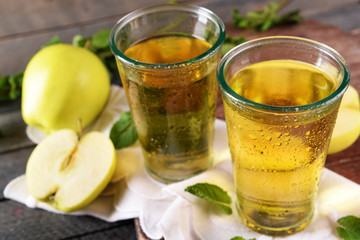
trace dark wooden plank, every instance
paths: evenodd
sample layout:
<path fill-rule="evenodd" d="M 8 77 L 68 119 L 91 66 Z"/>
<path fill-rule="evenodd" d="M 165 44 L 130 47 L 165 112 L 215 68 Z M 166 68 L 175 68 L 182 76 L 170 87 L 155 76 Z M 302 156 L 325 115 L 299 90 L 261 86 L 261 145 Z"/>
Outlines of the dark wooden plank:
<path fill-rule="evenodd" d="M 88 0 L 77 0 L 49 1 L 45 0 L 39 1 L 14 1 L 0 0 L 0 39 L 7 39 L 24 34 L 34 34 L 45 31 L 51 31 L 57 28 L 67 28 L 76 25 L 89 25 L 104 21 L 113 20 L 124 14 L 132 11 L 138 8 L 156 4 L 169 2 L 166 0 L 158 0 L 148 1 L 144 0 L 130 1 L 102 0 L 104 1 Z M 318 1 L 306 0 L 300 1 L 293 1 L 283 10 L 302 9 L 303 15 L 308 18 L 320 20 L 337 25 L 341 24 L 346 31 L 360 26 L 356 21 L 348 21 L 349 18 L 357 17 L 359 6 L 357 0 L 345 0 L 341 1 L 325 0 Z M 177 2 L 193 3 L 205 6 L 217 13 L 227 23 L 231 18 L 230 11 L 232 7 L 236 7 L 244 14 L 251 9 L 259 9 L 265 4 L 270 2 L 270 0 L 258 0 L 254 1 L 238 0 L 232 0 L 222 1 L 218 0 L 208 1 L 183 1 L 181 0 Z M 347 18 L 342 17 L 345 13 Z"/>
<path fill-rule="evenodd" d="M 6 56 L 1 58 L 0 59 L 0 68 L 3 75 L 14 74 L 25 70 L 27 64 L 33 55 L 39 50 L 42 45 L 48 41 L 54 36 L 56 35 L 63 39 L 64 42 L 71 43 L 74 35 L 79 34 L 86 36 L 90 36 L 99 30 L 107 28 L 111 28 L 115 24 L 116 20 L 103 23 L 98 23 L 90 25 L 79 27 L 75 27 L 58 30 L 54 31 L 44 32 L 39 34 L 27 36 L 10 40 L 0 42 L 0 56 Z"/>
<path fill-rule="evenodd" d="M 8 111 L 4 110 L 3 106 L 0 106 L 0 130 L 1 134 L 0 141 L 0 154 L 3 153 L 26 147 L 35 145 L 27 138 L 25 133 L 26 125 L 23 120 L 21 114 L 20 110 L 20 106 L 15 105 L 13 109 L 8 108 L 7 107 Z"/>
<path fill-rule="evenodd" d="M 33 149 L 33 147 L 29 147 L 31 148 L 25 148 L 10 152 L 1 154 L 0 163 L 0 198 L 1 200 L 4 196 L 3 195 L 3 191 L 6 185 L 13 179 L 25 173 L 25 172 L 27 161 Z"/>
<path fill-rule="evenodd" d="M 132 227 L 124 227 L 124 225 L 119 226 L 115 225 L 110 229 L 104 230 L 98 232 L 87 234 L 85 236 L 69 238 L 66 239 L 72 240 L 70 239 L 85 240 L 97 240 L 101 239 L 114 240 L 140 240 L 137 236 L 137 234 L 134 230 L 133 225 L 130 226 Z M 129 221 L 124 221 L 127 222 Z"/>
<path fill-rule="evenodd" d="M 164 0 L 154 0 L 150 1 L 144 0 L 129 1 L 107 0 L 100 1 L 94 0 L 74 0 L 50 1 L 46 0 L 36 1 L 14 1 L 0 0 L 0 39 L 9 39 L 19 36 L 31 35 L 51 31 L 54 29 L 72 28 L 74 25 L 83 26 L 110 20 L 113 21 L 117 19 L 121 16 L 138 8 L 165 2 Z"/>
<path fill-rule="evenodd" d="M 83 216 L 73 216 L 57 214 L 37 209 L 30 209 L 22 204 L 12 201 L 0 201 L 0 239 L 12 240 L 25 239 L 31 240 L 35 239 L 39 240 L 58 239 L 119 239 L 128 240 L 137 239 L 133 219 L 111 223 L 106 222 L 93 217 Z"/>
<path fill-rule="evenodd" d="M 6 153 L 24 148 L 31 147 L 35 146 L 35 145 L 31 140 L 27 138 L 24 132 L 23 131 L 16 136 L 10 136 L 2 138 L 0 138 L 0 154 Z"/>
<path fill-rule="evenodd" d="M 360 28 L 359 15 L 360 9 L 360 5 L 358 0 L 333 1 L 334 0 L 323 0 L 317 1 L 308 0 L 304 1 L 292 1 L 286 8 L 293 9 L 301 9 L 303 15 L 306 19 L 310 19 L 320 21 L 324 23 L 339 27 L 343 30 L 347 31 L 351 31 Z"/>

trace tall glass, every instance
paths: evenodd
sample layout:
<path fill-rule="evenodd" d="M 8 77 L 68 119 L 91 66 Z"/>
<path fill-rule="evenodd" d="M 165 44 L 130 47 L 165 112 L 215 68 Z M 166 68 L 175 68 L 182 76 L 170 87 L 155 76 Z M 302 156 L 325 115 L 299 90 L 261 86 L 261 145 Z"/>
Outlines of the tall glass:
<path fill-rule="evenodd" d="M 125 90 L 144 155 L 146 171 L 154 178 L 163 182 L 173 182 L 182 180 L 206 170 L 212 164 L 213 146 L 213 137 L 217 92 L 216 68 L 221 57 L 221 47 L 225 37 L 224 23 L 213 12 L 201 7 L 188 5 L 166 4 L 137 10 L 120 19 L 112 30 L 110 37 L 110 47 L 116 59 L 123 86 Z M 200 47 L 206 49 L 201 52 Z"/>
<path fill-rule="evenodd" d="M 220 62 L 217 73 L 223 99 L 236 189 L 238 213 L 242 221 L 253 230 L 270 235 L 289 235 L 304 229 L 310 222 L 314 212 L 314 203 L 316 198 L 321 172 L 325 161 L 332 132 L 336 119 L 339 105 L 343 95 L 349 84 L 350 78 L 349 69 L 345 61 L 336 51 L 325 45 L 311 40 L 293 37 L 269 37 L 250 41 L 239 46 L 227 53 Z"/>

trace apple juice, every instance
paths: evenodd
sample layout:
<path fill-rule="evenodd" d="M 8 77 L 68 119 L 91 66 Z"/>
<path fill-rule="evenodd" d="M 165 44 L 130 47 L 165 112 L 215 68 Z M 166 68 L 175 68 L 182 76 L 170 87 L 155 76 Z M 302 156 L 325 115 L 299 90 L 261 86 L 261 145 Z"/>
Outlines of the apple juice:
<path fill-rule="evenodd" d="M 224 106 L 227 123 L 230 148 L 232 157 L 239 214 L 245 224 L 257 231 L 270 234 L 287 234 L 299 231 L 305 227 L 309 222 L 313 213 L 314 203 L 320 179 L 320 174 L 325 162 L 332 127 L 336 119 L 338 107 L 334 107 L 326 112 L 309 111 L 304 114 L 278 112 L 276 117 L 272 114 L 252 111 L 251 108 L 244 109 L 231 103 L 229 99 L 224 98 Z M 325 73 L 310 65 L 301 62 L 288 60 L 273 60 L 254 64 L 240 70 L 229 82 L 231 89 L 243 97 L 255 102 L 275 106 L 298 106 L 314 103 L 330 95 L 336 88 L 334 81 Z"/>
<path fill-rule="evenodd" d="M 203 61 L 195 61 L 194 59 L 212 47 L 209 43 L 194 37 L 188 36 L 167 35 L 158 37 L 149 38 L 131 46 L 123 53 L 127 56 L 141 62 L 149 63 L 156 67 L 138 71 L 121 71 L 121 65 L 119 68 L 123 83 L 144 154 L 146 169 L 152 177 L 166 182 L 179 181 L 205 170 L 212 164 L 212 153 L 213 133 L 217 95 L 216 67 L 220 57 L 218 54 L 209 57 Z M 174 67 L 173 63 L 179 63 Z"/>

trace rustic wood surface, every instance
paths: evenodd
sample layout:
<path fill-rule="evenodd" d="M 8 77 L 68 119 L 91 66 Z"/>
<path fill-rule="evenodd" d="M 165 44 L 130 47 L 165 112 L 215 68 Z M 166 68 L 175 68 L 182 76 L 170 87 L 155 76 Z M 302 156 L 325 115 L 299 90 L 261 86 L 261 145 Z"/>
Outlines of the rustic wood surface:
<path fill-rule="evenodd" d="M 76 33 L 87 37 L 104 28 L 111 28 L 120 17 L 138 8 L 158 3 L 164 3 L 168 0 L 105 0 L 101 1 L 91 0 L 36 0 L 32 1 L 18 0 L 11 1 L 0 0 L 0 72 L 4 75 L 17 73 L 24 70 L 28 61 L 41 45 L 49 40 L 52 36 L 57 35 L 66 41 L 70 43 L 72 38 Z M 55 214 L 40 210 L 30 209 L 23 205 L 4 198 L 3 189 L 9 181 L 24 173 L 27 160 L 35 145 L 27 138 L 24 131 L 26 126 L 21 117 L 20 108 L 20 100 L 10 104 L 0 104 L 0 128 L 5 136 L 0 138 L 0 239 L 127 239 L 147 239 L 139 230 L 138 221 L 133 219 L 112 223 L 108 223 L 92 217 L 84 216 L 71 216 Z M 250 10 L 257 10 L 270 0 L 185 0 L 180 2 L 197 4 L 205 7 L 213 11 L 220 16 L 227 25 L 227 32 L 233 35 L 243 35 L 250 39 L 267 35 L 291 35 L 305 37 L 320 41 L 331 46 L 341 53 L 349 63 L 352 75 L 351 84 L 360 92 L 360 4 L 358 0 L 345 0 L 341 1 L 325 0 L 296 0 L 287 5 L 283 11 L 301 9 L 305 21 L 299 25 L 281 27 L 262 33 L 244 32 L 231 29 L 231 9 L 235 7 L 243 14 Z M 349 148 L 342 152 L 328 156 L 326 167 L 360 184 L 360 138 Z M 218 117 L 223 119 L 223 114 L 220 101 L 218 112 Z"/>

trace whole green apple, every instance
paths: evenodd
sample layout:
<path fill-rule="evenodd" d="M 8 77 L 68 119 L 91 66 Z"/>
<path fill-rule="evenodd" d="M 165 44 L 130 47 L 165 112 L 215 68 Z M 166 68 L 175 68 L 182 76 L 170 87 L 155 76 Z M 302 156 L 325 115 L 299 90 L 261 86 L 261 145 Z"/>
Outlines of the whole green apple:
<path fill-rule="evenodd" d="M 24 73 L 22 95 L 22 115 L 26 124 L 37 128 L 46 134 L 49 134 L 54 131 L 65 128 L 69 128 L 76 131 L 78 127 L 77 123 L 80 118 L 84 128 L 95 119 L 101 111 L 106 103 L 110 90 L 110 79 L 106 68 L 99 58 L 87 49 L 66 44 L 57 44 L 45 48 L 41 50 L 32 57 L 26 68 Z"/>

